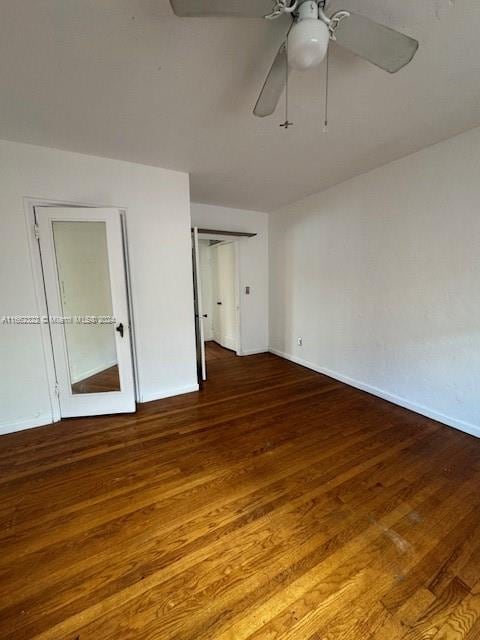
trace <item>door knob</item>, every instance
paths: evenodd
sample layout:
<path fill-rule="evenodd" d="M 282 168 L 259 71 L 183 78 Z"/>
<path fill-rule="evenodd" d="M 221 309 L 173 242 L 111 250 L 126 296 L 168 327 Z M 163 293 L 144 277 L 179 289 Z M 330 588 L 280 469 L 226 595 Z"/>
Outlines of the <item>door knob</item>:
<path fill-rule="evenodd" d="M 124 326 L 121 322 L 120 324 L 116 326 L 116 330 L 120 335 L 123 339 L 124 335 Z"/>
<path fill-rule="evenodd" d="M 222 302 L 218 301 L 217 300 L 217 305 L 222 305 Z"/>

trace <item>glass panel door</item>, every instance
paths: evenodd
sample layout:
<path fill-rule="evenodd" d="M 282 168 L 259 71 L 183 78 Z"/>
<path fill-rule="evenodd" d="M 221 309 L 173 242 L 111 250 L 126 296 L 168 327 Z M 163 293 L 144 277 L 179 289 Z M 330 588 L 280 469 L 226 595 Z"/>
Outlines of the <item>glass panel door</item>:
<path fill-rule="evenodd" d="M 126 291 L 120 213 L 114 209 L 89 209 L 54 207 L 40 207 L 35 210 L 40 230 L 40 243 L 54 353 L 60 396 L 61 416 L 71 416 L 132 411 L 135 407 Z"/>

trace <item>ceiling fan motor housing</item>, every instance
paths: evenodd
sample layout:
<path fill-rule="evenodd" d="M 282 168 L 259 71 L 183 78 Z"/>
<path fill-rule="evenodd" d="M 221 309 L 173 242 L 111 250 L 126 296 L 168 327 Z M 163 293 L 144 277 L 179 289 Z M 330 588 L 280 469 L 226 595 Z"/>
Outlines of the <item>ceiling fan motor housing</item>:
<path fill-rule="evenodd" d="M 318 6 L 316 2 L 312 0 L 307 0 L 299 5 L 296 21 L 289 34 L 287 44 L 288 62 L 289 66 L 293 69 L 302 71 L 319 65 L 325 57 L 328 49 L 330 34 L 328 27 L 323 20 L 320 19 Z"/>

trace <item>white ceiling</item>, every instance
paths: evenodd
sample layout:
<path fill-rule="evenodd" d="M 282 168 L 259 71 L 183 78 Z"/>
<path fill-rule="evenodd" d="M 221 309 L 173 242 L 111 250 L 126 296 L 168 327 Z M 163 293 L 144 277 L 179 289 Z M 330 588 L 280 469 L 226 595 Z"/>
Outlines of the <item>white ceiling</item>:
<path fill-rule="evenodd" d="M 350 8 L 420 39 L 420 50 L 412 64 L 393 77 L 335 47 L 331 50 L 330 131 L 322 134 L 323 100 L 323 68 L 291 76 L 290 117 L 296 125 L 287 131 L 279 128 L 284 109 L 269 119 L 257 119 L 250 113 L 281 39 L 285 24 L 258 20 L 212 19 L 182 19 L 174 17 L 166 0 L 0 0 L 0 138 L 15 140 L 191 172 L 192 200 L 201 202 L 268 211 L 472 127 L 480 125 L 480 0 L 344 0 L 333 7 Z"/>

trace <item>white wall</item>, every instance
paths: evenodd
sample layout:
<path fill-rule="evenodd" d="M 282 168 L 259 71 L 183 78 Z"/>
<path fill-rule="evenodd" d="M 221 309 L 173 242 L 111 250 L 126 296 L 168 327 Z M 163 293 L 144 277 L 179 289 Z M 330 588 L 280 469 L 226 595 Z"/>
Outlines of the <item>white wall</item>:
<path fill-rule="evenodd" d="M 249 211 L 209 205 L 191 203 L 192 225 L 202 228 L 237 231 L 257 233 L 257 237 L 240 239 L 239 244 L 240 310 L 240 326 L 243 355 L 260 352 L 268 350 L 268 267 L 268 214 L 261 212 Z M 245 286 L 251 286 L 251 295 L 245 295 Z"/>
<path fill-rule="evenodd" d="M 143 401 L 196 388 L 189 202 L 189 182 L 187 174 L 141 165 L 2 141 L 0 145 L 0 316 L 38 314 L 39 309 L 35 295 L 28 246 L 24 211 L 28 197 L 65 202 L 126 208 L 140 387 Z M 0 387 L 0 433 L 50 421 L 51 410 L 39 328 L 35 326 L 0 325 L 0 356 L 2 380 Z"/>
<path fill-rule="evenodd" d="M 270 237 L 271 273 L 271 346 L 274 351 L 451 425 L 480 436 L 480 129 L 475 129 L 289 206 L 271 215 Z M 303 347 L 296 346 L 298 336 L 303 337 Z"/>

